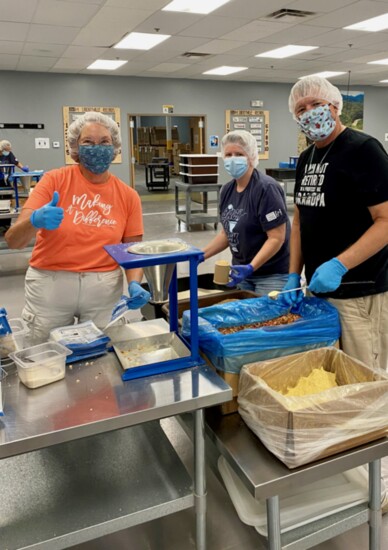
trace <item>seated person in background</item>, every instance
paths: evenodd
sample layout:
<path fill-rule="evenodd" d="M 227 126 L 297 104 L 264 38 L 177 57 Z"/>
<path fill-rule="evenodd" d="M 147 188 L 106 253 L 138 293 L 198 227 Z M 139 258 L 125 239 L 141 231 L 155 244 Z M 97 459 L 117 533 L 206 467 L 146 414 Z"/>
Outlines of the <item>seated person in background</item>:
<path fill-rule="evenodd" d="M 15 156 L 12 151 L 12 147 L 11 143 L 7 140 L 1 140 L 0 143 L 0 185 L 5 185 L 7 184 L 5 176 L 9 175 L 11 172 L 7 169 L 1 169 L 1 164 L 12 164 L 20 169 L 25 172 L 29 172 L 29 167 L 25 166 L 21 163 L 19 161 Z"/>
<path fill-rule="evenodd" d="M 225 135 L 221 142 L 221 152 L 226 170 L 233 179 L 222 187 L 220 198 L 220 212 L 222 227 L 221 231 L 204 249 L 205 259 L 209 258 L 229 247 L 232 254 L 231 282 L 227 286 L 237 286 L 241 289 L 253 291 L 260 295 L 267 295 L 270 291 L 282 289 L 287 279 L 289 260 L 289 245 L 290 225 L 283 191 L 278 182 L 257 170 L 258 160 L 258 148 L 254 136 L 248 132 L 236 130 Z"/>
<path fill-rule="evenodd" d="M 91 320 L 102 330 L 110 320 L 112 309 L 123 293 L 123 281 L 122 270 L 104 249 L 104 245 L 142 240 L 143 224 L 140 198 L 136 191 L 108 171 L 110 165 L 121 148 L 121 137 L 118 125 L 108 116 L 95 112 L 88 112 L 71 123 L 68 132 L 68 143 L 71 156 L 78 164 L 46 172 L 27 201 L 18 219 L 5 235 L 9 248 L 24 248 L 36 235 L 36 240 L 25 281 L 25 306 L 21 315 L 30 328 L 34 344 L 46 341 L 52 328 L 73 324 L 75 317 L 80 322 Z M 139 308 L 148 301 L 150 294 L 141 287 L 142 269 L 133 269 L 126 272 L 131 309 Z"/>

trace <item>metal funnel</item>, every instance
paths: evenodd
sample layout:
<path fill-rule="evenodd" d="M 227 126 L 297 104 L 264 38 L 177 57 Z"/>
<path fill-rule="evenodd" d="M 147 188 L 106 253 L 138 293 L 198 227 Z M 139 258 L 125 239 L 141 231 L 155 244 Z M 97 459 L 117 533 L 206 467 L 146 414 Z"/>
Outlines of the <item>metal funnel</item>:
<path fill-rule="evenodd" d="M 167 302 L 169 298 L 168 293 L 171 280 L 176 263 L 165 264 L 149 266 L 143 268 L 144 274 L 148 283 L 151 296 L 150 303 L 159 304 Z M 164 239 L 164 240 L 149 241 L 137 243 L 128 248 L 128 251 L 135 254 L 152 255 L 168 254 L 182 251 L 187 249 L 188 245 L 182 241 L 176 240 L 177 241 Z"/>

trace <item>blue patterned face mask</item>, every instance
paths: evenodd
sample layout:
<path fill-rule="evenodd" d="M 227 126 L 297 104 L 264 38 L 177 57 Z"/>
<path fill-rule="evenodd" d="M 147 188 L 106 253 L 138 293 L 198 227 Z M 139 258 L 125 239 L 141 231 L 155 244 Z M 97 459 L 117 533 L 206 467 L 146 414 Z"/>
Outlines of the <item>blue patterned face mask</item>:
<path fill-rule="evenodd" d="M 114 149 L 113 145 L 80 145 L 78 151 L 79 161 L 86 169 L 95 174 L 101 174 L 107 171 L 114 157 Z"/>
<path fill-rule="evenodd" d="M 330 111 L 330 104 L 325 104 L 310 110 L 302 114 L 297 122 L 303 133 L 311 140 L 315 142 L 324 140 L 329 137 L 334 130 L 336 123 Z"/>
<path fill-rule="evenodd" d="M 246 157 L 242 156 L 241 157 L 231 156 L 233 157 L 228 157 L 224 159 L 224 165 L 225 169 L 233 178 L 238 179 L 242 177 L 246 173 L 248 169 L 248 161 Z"/>

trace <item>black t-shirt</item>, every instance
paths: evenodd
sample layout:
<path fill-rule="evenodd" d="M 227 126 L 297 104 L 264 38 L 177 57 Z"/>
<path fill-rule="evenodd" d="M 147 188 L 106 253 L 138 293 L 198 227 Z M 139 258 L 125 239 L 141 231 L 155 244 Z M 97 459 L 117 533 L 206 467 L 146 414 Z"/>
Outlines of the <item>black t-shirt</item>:
<path fill-rule="evenodd" d="M 255 275 L 267 275 L 288 273 L 289 257 L 289 247 L 290 225 L 283 191 L 280 185 L 272 178 L 254 170 L 249 183 L 243 192 L 237 192 L 235 179 L 228 183 L 222 188 L 220 202 L 221 221 L 228 239 L 234 265 L 248 265 L 261 248 L 267 239 L 266 232 L 286 223 L 286 238 L 280 250 L 253 274 Z"/>
<path fill-rule="evenodd" d="M 357 241 L 374 224 L 368 208 L 388 201 L 388 156 L 380 142 L 367 134 L 347 128 L 328 146 L 321 149 L 311 146 L 302 153 L 297 164 L 294 199 L 300 213 L 301 243 L 307 281 L 309 282 L 316 268 L 325 262 L 337 256 Z M 348 271 L 341 282 L 352 282 L 356 284 L 342 285 L 334 292 L 323 295 L 338 298 L 348 298 L 365 296 L 388 291 L 388 245 L 361 264 Z"/>
<path fill-rule="evenodd" d="M 12 164 L 16 166 L 17 166 L 19 162 L 18 160 L 10 150 L 9 155 L 5 156 L 7 155 L 0 154 L 0 165 L 3 164 Z"/>

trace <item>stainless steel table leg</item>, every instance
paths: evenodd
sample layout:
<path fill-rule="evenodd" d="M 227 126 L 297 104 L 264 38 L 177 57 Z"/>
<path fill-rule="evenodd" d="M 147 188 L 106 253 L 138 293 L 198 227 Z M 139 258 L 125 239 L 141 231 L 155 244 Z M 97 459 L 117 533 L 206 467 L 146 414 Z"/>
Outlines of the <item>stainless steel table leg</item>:
<path fill-rule="evenodd" d="M 268 537 L 268 546 L 269 550 L 282 550 L 280 524 L 280 513 L 279 496 L 273 496 L 266 500 L 267 515 Z"/>
<path fill-rule="evenodd" d="M 188 231 L 190 231 L 191 221 L 191 192 L 189 188 L 186 192 L 186 224 Z"/>
<path fill-rule="evenodd" d="M 204 419 L 204 411 L 201 409 L 194 412 L 194 489 L 196 516 L 196 546 L 197 550 L 206 550 L 206 484 L 205 461 L 205 442 Z"/>
<path fill-rule="evenodd" d="M 381 460 L 379 459 L 369 463 L 369 550 L 381 550 L 381 530 L 382 526 L 381 503 Z"/>

